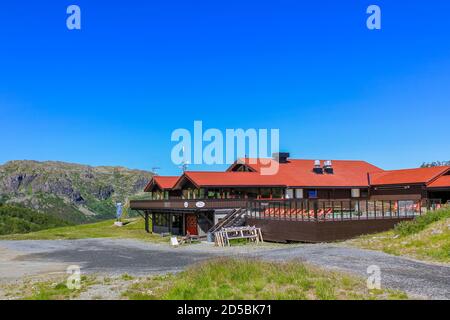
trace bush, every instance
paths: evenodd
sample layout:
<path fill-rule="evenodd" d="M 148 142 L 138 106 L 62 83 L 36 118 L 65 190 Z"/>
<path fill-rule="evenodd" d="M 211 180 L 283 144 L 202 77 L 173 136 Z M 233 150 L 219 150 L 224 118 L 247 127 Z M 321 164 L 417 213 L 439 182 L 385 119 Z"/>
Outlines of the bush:
<path fill-rule="evenodd" d="M 402 236 L 406 236 L 408 235 L 415 234 L 423 230 L 429 225 L 437 221 L 445 219 L 450 218 L 450 208 L 441 209 L 434 211 L 430 211 L 423 215 L 418 217 L 412 221 L 405 221 L 400 223 L 396 225 L 395 230 L 396 233 Z"/>

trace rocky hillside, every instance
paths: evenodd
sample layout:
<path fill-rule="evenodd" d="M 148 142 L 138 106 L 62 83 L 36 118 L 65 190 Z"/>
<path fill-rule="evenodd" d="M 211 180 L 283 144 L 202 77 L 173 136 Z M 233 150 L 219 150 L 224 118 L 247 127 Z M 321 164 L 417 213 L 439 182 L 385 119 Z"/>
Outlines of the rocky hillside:
<path fill-rule="evenodd" d="M 139 195 L 152 175 L 149 171 L 133 170 L 121 167 L 94 167 L 83 165 L 50 161 L 46 162 L 28 161 L 12 161 L 0 166 L 0 202 L 11 204 L 19 204 L 72 223 L 81 223 L 115 217 L 115 202 L 124 202 L 130 197 Z"/>

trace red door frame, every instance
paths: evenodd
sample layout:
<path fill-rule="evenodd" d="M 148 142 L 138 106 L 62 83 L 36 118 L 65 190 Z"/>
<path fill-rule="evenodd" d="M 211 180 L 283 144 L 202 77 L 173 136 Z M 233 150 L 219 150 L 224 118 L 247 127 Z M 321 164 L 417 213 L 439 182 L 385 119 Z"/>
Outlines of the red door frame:
<path fill-rule="evenodd" d="M 197 226 L 198 222 L 197 215 L 195 214 L 186 214 L 186 233 L 189 232 L 191 236 L 192 235 L 198 235 L 198 228 Z"/>

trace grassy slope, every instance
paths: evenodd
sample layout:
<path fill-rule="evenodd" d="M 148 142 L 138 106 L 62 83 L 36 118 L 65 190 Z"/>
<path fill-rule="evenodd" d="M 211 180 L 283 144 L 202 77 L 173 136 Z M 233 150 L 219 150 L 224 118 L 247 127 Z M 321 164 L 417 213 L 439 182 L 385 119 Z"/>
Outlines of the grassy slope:
<path fill-rule="evenodd" d="M 147 299 L 189 300 L 220 299 L 236 300 L 247 299 L 285 299 L 302 300 L 317 299 L 321 300 L 340 299 L 403 299 L 407 297 L 404 293 L 386 290 L 368 290 L 364 280 L 335 272 L 325 271 L 296 262 L 284 263 L 275 263 L 251 260 L 223 259 L 217 259 L 194 266 L 178 274 L 165 276 L 151 277 L 135 282 L 124 292 L 123 296 L 132 300 Z"/>
<path fill-rule="evenodd" d="M 49 229 L 25 234 L 17 234 L 4 236 L 0 236 L 0 240 L 43 240 L 66 239 L 100 238 L 123 238 L 136 239 L 157 242 L 168 242 L 167 238 L 163 238 L 157 235 L 149 234 L 145 232 L 144 225 L 144 221 L 141 217 L 134 219 L 130 219 L 128 223 L 122 227 L 118 227 L 114 226 L 114 220 L 109 220 L 96 223 Z"/>
<path fill-rule="evenodd" d="M 363 248 L 383 251 L 390 254 L 407 256 L 421 260 L 439 262 L 450 263 L 450 208 L 446 208 L 426 215 L 418 218 L 414 221 L 400 224 L 393 230 L 386 232 L 373 235 L 368 235 L 345 242 L 348 244 L 357 246 Z"/>

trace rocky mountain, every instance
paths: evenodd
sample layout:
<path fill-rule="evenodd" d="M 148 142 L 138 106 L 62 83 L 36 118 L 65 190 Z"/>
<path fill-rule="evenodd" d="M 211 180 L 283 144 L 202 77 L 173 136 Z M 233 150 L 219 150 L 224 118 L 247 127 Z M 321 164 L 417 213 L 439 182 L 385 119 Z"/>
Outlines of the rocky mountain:
<path fill-rule="evenodd" d="M 10 161 L 0 167 L 0 203 L 11 204 L 18 204 L 72 223 L 81 223 L 115 217 L 115 202 L 124 202 L 131 197 L 140 195 L 145 186 L 152 176 L 151 172 L 139 170 L 133 170 L 122 167 L 109 167 L 105 166 L 97 167 L 77 164 L 49 161 L 45 162 L 29 161 Z"/>

